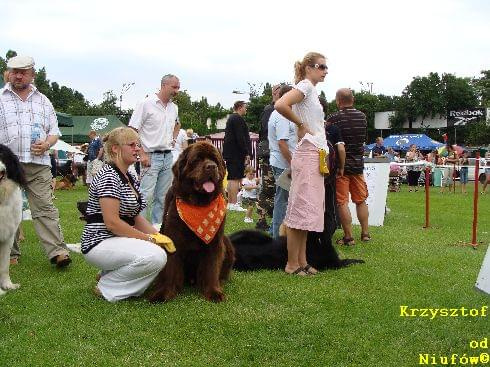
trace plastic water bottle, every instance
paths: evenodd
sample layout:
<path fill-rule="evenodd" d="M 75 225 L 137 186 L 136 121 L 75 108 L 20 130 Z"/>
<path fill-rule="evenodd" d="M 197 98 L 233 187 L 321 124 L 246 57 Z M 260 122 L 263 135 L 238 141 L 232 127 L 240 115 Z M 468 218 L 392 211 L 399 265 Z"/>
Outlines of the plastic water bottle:
<path fill-rule="evenodd" d="M 35 144 L 36 142 L 40 140 L 41 136 L 41 127 L 39 123 L 40 122 L 35 122 L 31 129 L 31 144 Z"/>

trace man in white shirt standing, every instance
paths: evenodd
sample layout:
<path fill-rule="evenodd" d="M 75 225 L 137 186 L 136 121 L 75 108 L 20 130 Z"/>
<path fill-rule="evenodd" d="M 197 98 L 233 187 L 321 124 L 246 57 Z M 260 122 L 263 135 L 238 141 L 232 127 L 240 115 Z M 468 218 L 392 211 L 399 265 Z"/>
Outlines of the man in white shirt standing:
<path fill-rule="evenodd" d="M 52 177 L 49 150 L 57 141 L 60 133 L 54 108 L 48 98 L 42 94 L 38 90 L 32 83 L 35 77 L 34 60 L 28 56 L 16 56 L 9 59 L 7 64 L 8 72 L 8 83 L 0 91 L 0 143 L 8 146 L 19 159 L 26 175 L 27 183 L 25 190 L 28 198 L 36 232 L 48 258 L 59 268 L 66 267 L 71 262 L 59 224 L 59 212 L 53 204 L 51 187 Z M 18 246 L 18 237 L 17 235 L 11 253 L 11 264 L 17 263 L 17 259 L 20 255 L 20 250 Z"/>
<path fill-rule="evenodd" d="M 180 81 L 175 75 L 167 74 L 162 78 L 160 91 L 147 97 L 136 106 L 128 126 L 138 131 L 142 146 L 140 153 L 141 169 L 141 191 L 148 203 L 147 209 L 151 208 L 150 220 L 152 224 L 157 224 L 162 222 L 164 199 L 173 179 L 172 170 L 173 157 L 172 150 L 180 128 L 178 117 L 178 109 L 171 99 L 177 95 L 180 89 Z M 146 216 L 146 208 L 142 215 Z"/>
<path fill-rule="evenodd" d="M 291 164 L 292 155 L 297 144 L 297 130 L 296 125 L 274 110 L 270 116 L 268 123 L 268 135 L 270 154 L 269 160 L 276 184 L 275 190 L 272 223 L 271 230 L 273 238 L 279 238 L 279 228 L 283 221 L 285 216 L 288 202 L 289 192 L 277 184 L 279 177 L 285 169 L 289 169 Z M 279 91 L 279 98 L 292 89 L 290 85 L 283 85 Z"/>

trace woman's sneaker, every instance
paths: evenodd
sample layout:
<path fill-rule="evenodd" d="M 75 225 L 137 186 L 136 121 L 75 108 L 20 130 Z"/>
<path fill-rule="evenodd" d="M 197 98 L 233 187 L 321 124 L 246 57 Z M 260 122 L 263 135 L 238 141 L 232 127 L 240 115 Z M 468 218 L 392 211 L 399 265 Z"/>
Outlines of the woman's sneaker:
<path fill-rule="evenodd" d="M 253 223 L 253 219 L 248 217 L 245 217 L 244 220 L 245 223 Z"/>

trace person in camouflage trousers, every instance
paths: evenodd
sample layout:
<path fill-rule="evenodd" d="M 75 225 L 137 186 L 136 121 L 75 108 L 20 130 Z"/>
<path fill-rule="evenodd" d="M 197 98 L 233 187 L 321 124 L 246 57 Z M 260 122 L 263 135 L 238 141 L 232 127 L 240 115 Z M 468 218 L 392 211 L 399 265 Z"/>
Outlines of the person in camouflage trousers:
<path fill-rule="evenodd" d="M 269 160 L 268 156 L 267 157 L 259 158 L 259 164 L 261 172 L 261 178 L 262 184 L 257 203 L 257 212 L 259 216 L 259 219 L 256 225 L 256 229 L 267 230 L 269 229 L 269 225 L 267 223 L 267 217 L 272 218 L 273 209 L 274 203 L 275 185 L 275 181 L 273 173 L 270 167 Z"/>
<path fill-rule="evenodd" d="M 259 133 L 258 155 L 259 165 L 261 172 L 261 176 L 262 188 L 259 194 L 257 205 L 257 211 L 259 218 L 256 225 L 256 229 L 264 230 L 268 230 L 267 217 L 272 218 L 273 208 L 274 204 L 275 184 L 274 176 L 269 164 L 268 128 L 269 117 L 274 110 L 274 103 L 278 100 L 281 84 L 272 86 L 272 102 L 264 108 L 260 118 L 261 127 Z"/>

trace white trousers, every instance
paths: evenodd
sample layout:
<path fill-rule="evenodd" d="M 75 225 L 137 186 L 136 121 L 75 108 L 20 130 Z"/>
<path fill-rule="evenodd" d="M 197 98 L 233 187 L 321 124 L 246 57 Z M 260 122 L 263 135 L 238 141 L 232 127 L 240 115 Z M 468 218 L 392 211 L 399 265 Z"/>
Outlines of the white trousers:
<path fill-rule="evenodd" d="M 166 252 L 158 246 L 150 242 L 133 238 L 119 237 L 115 237 L 104 240 L 84 255 L 87 262 L 102 270 L 102 276 L 97 286 L 104 298 L 110 302 L 115 302 L 133 296 L 141 296 L 165 265 L 167 260 Z"/>

